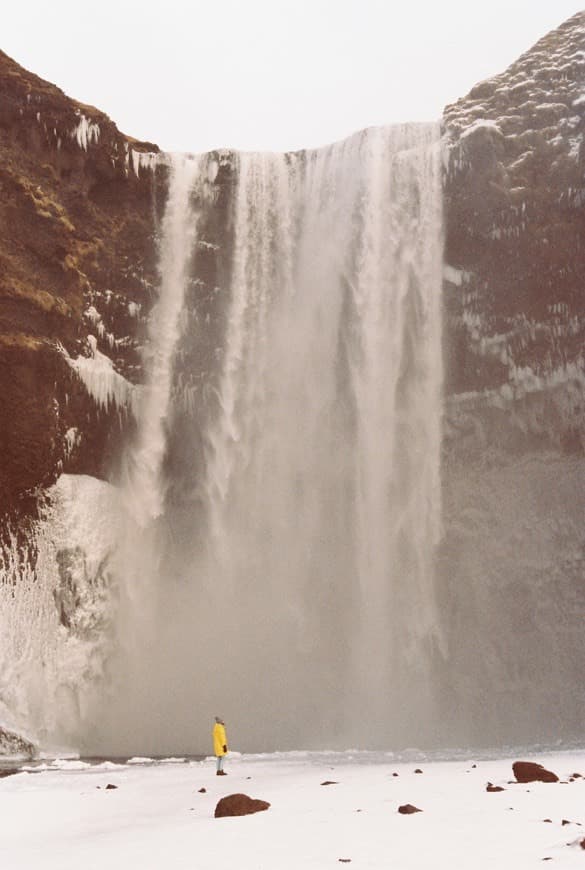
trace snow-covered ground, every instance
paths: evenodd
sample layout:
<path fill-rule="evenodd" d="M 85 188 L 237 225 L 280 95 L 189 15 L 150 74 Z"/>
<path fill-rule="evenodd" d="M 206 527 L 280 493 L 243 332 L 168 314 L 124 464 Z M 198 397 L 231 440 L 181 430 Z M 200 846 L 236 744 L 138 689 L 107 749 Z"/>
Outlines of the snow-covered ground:
<path fill-rule="evenodd" d="M 554 861 L 553 867 L 585 867 L 585 851 L 579 844 L 585 837 L 585 779 L 567 780 L 575 773 L 585 774 L 585 752 L 523 757 L 540 763 L 559 774 L 561 783 L 512 784 L 512 759 L 394 762 L 390 754 L 354 753 L 294 753 L 228 758 L 226 778 L 215 777 L 214 760 L 150 764 L 145 760 L 119 765 L 108 762 L 94 766 L 73 760 L 53 763 L 0 779 L 0 867 L 4 870 L 123 870 L 279 870 L 334 867 L 350 861 L 354 868 L 488 870 L 535 868 L 544 858 Z M 214 819 L 214 810 L 219 798 L 238 791 L 271 802 L 271 809 L 250 816 Z M 409 816 L 398 813 L 398 807 L 409 802 L 423 811 Z M 502 792 L 486 793 L 487 781 L 504 787 Z"/>

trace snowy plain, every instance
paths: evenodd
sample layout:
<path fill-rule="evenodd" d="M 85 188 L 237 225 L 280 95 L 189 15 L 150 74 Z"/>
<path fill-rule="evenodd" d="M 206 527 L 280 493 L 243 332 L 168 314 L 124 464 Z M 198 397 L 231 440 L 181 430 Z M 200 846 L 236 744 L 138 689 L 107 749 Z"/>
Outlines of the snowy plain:
<path fill-rule="evenodd" d="M 166 763 L 137 759 L 121 764 L 106 762 L 90 764 L 79 760 L 52 761 L 0 779 L 0 867 L 4 870 L 135 870 L 284 870 L 334 867 L 349 863 L 355 868 L 406 870 L 437 868 L 488 870 L 526 870 L 551 859 L 555 868 L 585 867 L 585 778 L 568 779 L 577 773 L 585 775 L 585 752 L 573 751 L 542 755 L 526 753 L 496 760 L 469 757 L 446 761 L 396 758 L 390 753 L 278 753 L 267 755 L 231 755 L 226 766 L 228 777 L 216 777 L 213 758 L 195 762 L 169 758 Z M 237 792 L 271 802 L 269 810 L 240 818 L 213 818 L 220 797 Z M 558 774 L 561 783 L 513 783 L 512 762 L 517 759 L 537 761 Z M 410 815 L 399 814 L 398 806 L 411 803 L 423 811 Z M 485 792 L 488 781 L 505 789 L 499 792 Z"/>

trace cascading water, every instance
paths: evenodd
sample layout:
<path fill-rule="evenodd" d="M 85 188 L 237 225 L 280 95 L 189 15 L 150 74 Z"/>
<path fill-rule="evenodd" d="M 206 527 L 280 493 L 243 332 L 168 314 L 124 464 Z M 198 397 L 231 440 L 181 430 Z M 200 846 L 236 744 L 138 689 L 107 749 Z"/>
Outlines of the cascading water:
<path fill-rule="evenodd" d="M 160 299 L 153 313 L 151 387 L 129 465 L 143 470 L 140 503 L 153 519 L 126 547 L 120 569 L 134 591 L 121 611 L 120 632 L 134 652 L 119 664 L 122 690 L 108 702 L 108 718 L 95 731 L 106 747 L 169 751 L 205 749 L 210 717 L 219 711 L 236 725 L 240 745 L 248 749 L 356 744 L 380 747 L 421 734 L 431 706 L 431 659 L 443 646 L 434 602 L 433 555 L 440 528 L 441 315 L 442 229 L 440 144 L 438 125 L 407 125 L 367 131 L 329 148 L 289 155 L 242 154 L 235 161 L 237 180 L 222 257 L 230 288 L 217 326 L 197 312 L 197 295 L 187 301 L 190 286 L 199 284 L 197 250 L 211 244 L 194 230 L 193 185 L 205 185 L 217 169 L 210 156 L 181 174 L 175 166 L 163 228 Z M 210 351 L 208 383 L 197 389 L 187 360 L 215 328 L 218 344 Z M 200 208 L 215 209 L 211 183 Z"/>
<path fill-rule="evenodd" d="M 18 585 L 18 599 L 12 595 L 10 576 L 0 589 L 26 696 L 14 702 L 37 735 L 60 735 L 89 752 L 150 753 L 207 751 L 210 718 L 219 712 L 230 721 L 233 744 L 246 750 L 329 746 L 389 746 L 429 737 L 433 661 L 444 648 L 435 605 L 433 557 L 440 529 L 441 307 L 442 238 L 441 161 L 438 124 L 371 129 L 328 148 L 294 154 L 164 156 L 170 188 L 161 227 L 159 297 L 151 312 L 145 354 L 146 383 L 135 400 L 136 434 L 125 453 L 118 487 L 84 484 L 77 496 L 73 477 L 61 485 L 70 522 L 55 541 L 50 527 L 36 564 L 43 576 Z M 23 646 L 18 611 L 28 594 L 40 603 L 43 674 L 30 647 Z M 68 612 L 70 597 L 87 602 L 87 612 Z"/>

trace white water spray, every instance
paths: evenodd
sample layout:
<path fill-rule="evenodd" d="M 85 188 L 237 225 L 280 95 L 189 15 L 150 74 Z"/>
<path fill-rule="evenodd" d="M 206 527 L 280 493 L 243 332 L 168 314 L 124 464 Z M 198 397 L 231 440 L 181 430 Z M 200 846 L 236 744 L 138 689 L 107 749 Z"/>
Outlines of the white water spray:
<path fill-rule="evenodd" d="M 169 166 L 169 192 L 162 224 L 162 235 L 159 261 L 160 281 L 160 295 L 150 314 L 145 365 L 148 376 L 138 413 L 138 434 L 136 442 L 127 454 L 128 464 L 126 487 L 129 509 L 142 527 L 163 514 L 165 493 L 161 469 L 165 454 L 168 419 L 171 408 L 171 395 L 175 349 L 179 332 L 180 317 L 188 278 L 189 266 L 196 241 L 197 217 L 192 201 L 197 183 L 201 185 L 200 166 L 202 158 L 183 155 L 163 155 Z"/>
<path fill-rule="evenodd" d="M 207 487 L 211 523 L 206 572 L 220 600 L 230 599 L 220 623 L 238 653 L 217 683 L 238 717 L 252 731 L 259 726 L 245 711 L 252 697 L 254 710 L 271 710 L 278 696 L 279 719 L 286 718 L 286 732 L 318 743 L 333 734 L 358 740 L 363 719 L 370 719 L 371 740 L 384 741 L 397 703 L 407 708 L 400 722 L 416 720 L 430 704 L 431 657 L 442 645 L 434 591 L 433 557 L 440 531 L 441 327 L 442 216 L 439 130 L 428 125 L 370 130 L 336 146 L 286 160 L 277 154 L 240 156 L 231 296 L 218 417 L 208 434 Z"/>

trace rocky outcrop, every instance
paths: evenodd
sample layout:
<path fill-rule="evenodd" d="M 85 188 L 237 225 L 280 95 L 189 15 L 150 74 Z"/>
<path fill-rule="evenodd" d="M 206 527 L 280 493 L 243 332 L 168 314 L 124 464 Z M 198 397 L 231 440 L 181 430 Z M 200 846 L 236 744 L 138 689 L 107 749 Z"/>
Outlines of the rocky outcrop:
<path fill-rule="evenodd" d="M 422 812 L 422 810 L 411 804 L 406 804 L 398 806 L 398 813 L 403 814 L 412 814 Z"/>
<path fill-rule="evenodd" d="M 259 799 L 253 799 L 246 795 L 241 793 L 236 793 L 220 799 L 216 806 L 214 816 L 216 818 L 232 816 L 242 816 L 266 810 L 270 807 L 270 803 Z"/>
<path fill-rule="evenodd" d="M 89 400 L 87 389 L 72 362 L 79 358 L 108 367 L 98 353 L 105 350 L 112 363 L 112 371 L 131 382 L 139 378 L 140 313 L 149 307 L 151 290 L 156 281 L 153 242 L 156 224 L 157 187 L 165 184 L 165 171 L 153 172 L 158 147 L 123 136 L 103 112 L 70 99 L 56 87 L 30 74 L 0 51 L 0 389 L 2 396 L 0 503 L 2 510 L 23 508 L 25 496 L 52 482 L 62 469 L 103 475 L 109 462 L 108 437 L 119 411 L 112 395 L 103 395 L 100 401 Z"/>

